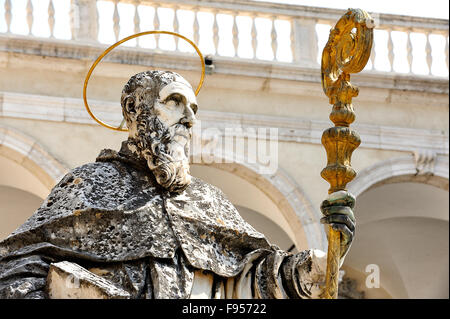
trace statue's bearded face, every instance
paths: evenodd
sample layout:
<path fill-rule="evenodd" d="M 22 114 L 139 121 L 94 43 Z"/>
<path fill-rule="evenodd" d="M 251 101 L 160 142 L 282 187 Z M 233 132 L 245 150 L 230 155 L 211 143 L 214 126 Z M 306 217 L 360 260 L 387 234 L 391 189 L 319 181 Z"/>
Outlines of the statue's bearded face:
<path fill-rule="evenodd" d="M 155 86 L 150 87 L 142 86 L 135 89 L 129 101 L 122 100 L 124 111 L 129 110 L 127 122 L 130 132 L 129 142 L 137 149 L 132 150 L 147 161 L 147 165 L 153 173 L 158 183 L 171 192 L 181 192 L 188 186 L 191 180 L 189 169 L 189 145 L 192 133 L 191 128 L 195 123 L 196 119 L 197 104 L 196 97 L 190 86 L 184 79 L 177 75 L 174 81 L 159 86 L 159 90 L 155 90 Z M 127 105 L 130 101 L 134 105 Z"/>

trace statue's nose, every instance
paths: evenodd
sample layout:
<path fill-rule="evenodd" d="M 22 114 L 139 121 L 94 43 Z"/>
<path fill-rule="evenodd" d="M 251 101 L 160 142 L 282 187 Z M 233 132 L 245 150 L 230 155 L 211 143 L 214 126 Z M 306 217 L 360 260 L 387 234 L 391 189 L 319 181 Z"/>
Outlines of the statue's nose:
<path fill-rule="evenodd" d="M 189 103 L 188 105 L 186 105 L 184 117 L 181 119 L 181 123 L 185 125 L 189 128 L 196 124 L 196 118 L 194 112 L 191 107 Z"/>

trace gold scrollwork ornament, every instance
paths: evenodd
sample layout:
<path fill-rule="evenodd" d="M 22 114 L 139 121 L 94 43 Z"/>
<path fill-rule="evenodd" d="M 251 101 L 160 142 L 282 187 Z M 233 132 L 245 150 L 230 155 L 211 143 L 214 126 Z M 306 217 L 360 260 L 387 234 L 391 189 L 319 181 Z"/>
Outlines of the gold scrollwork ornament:
<path fill-rule="evenodd" d="M 373 33 L 374 21 L 366 11 L 359 9 L 349 9 L 330 32 L 329 39 L 322 53 L 321 70 L 322 86 L 325 93 L 330 98 L 330 104 L 342 103 L 347 104 L 351 103 L 351 98 L 357 96 L 358 92 L 357 88 L 352 86 L 349 81 L 351 73 L 357 73 L 363 70 L 370 56 L 373 40 Z"/>

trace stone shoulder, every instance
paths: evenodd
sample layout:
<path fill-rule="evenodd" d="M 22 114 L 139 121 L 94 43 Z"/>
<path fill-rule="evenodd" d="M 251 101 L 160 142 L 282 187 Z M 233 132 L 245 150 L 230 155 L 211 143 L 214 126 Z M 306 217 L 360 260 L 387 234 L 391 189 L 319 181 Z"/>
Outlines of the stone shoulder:
<path fill-rule="evenodd" d="M 28 220 L 10 235 L 11 236 L 38 227 L 42 225 L 87 209 L 114 209 L 122 202 L 129 198 L 134 185 L 132 175 L 123 165 L 119 165 L 109 162 L 96 162 L 83 165 L 73 169 L 67 173 L 51 191 L 40 207 L 36 211 Z"/>

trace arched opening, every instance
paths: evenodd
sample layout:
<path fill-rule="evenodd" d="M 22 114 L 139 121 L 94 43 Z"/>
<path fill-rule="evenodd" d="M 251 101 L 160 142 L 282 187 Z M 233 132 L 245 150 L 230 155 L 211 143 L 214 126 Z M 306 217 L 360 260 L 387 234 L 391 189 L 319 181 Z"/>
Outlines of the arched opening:
<path fill-rule="evenodd" d="M 0 155 L 0 185 L 4 186 L 8 186 L 14 188 L 30 193 L 42 199 L 46 198 L 49 193 L 50 189 L 44 185 L 42 181 L 35 175 L 21 165 L 5 157 Z"/>
<path fill-rule="evenodd" d="M 33 139 L 16 130 L 0 125 L 0 240 L 6 237 L 29 218 L 40 205 L 47 196 L 54 185 L 64 174 L 67 170 L 66 167 L 48 153 Z"/>
<path fill-rule="evenodd" d="M 354 277 L 359 283 L 358 289 L 365 291 L 366 298 L 448 298 L 449 294 L 449 267 L 448 192 L 440 188 L 422 183 L 414 183 L 414 175 L 408 180 L 407 175 L 400 178 L 394 176 L 394 179 L 381 181 L 374 185 L 358 196 L 354 211 L 357 221 L 357 230 L 354 242 L 345 262 L 344 269 L 349 277 Z M 370 283 L 366 284 L 367 277 L 372 275 L 374 267 L 379 269 L 379 289 Z"/>
<path fill-rule="evenodd" d="M 6 238 L 9 234 L 26 221 L 42 203 L 43 199 L 47 196 L 49 189 L 34 175 L 22 166 L 13 161 L 1 156 L 0 157 L 0 240 Z"/>
<path fill-rule="evenodd" d="M 0 185 L 0 241 L 4 239 L 27 220 L 42 203 L 43 199 L 29 192 L 9 186 Z"/>

